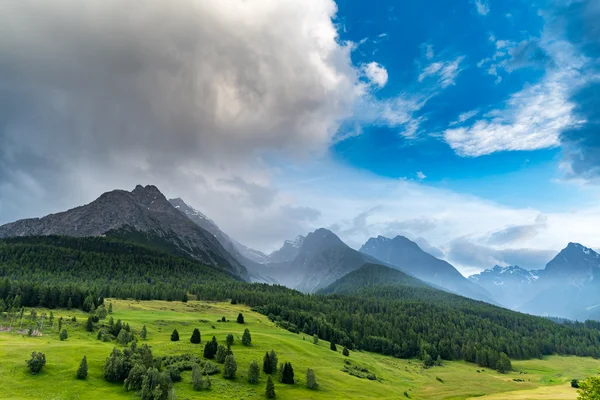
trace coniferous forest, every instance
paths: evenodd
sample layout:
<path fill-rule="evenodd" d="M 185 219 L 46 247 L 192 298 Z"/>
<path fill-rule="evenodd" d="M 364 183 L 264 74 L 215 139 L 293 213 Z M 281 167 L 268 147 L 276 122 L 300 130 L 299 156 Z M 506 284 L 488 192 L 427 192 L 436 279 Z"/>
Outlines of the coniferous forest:
<path fill-rule="evenodd" d="M 510 359 L 528 359 L 553 354 L 600 357 L 600 323 L 590 321 L 583 323 L 557 323 L 545 318 L 526 315 L 431 288 L 397 285 L 362 286 L 357 282 L 345 282 L 342 290 L 332 290 L 335 294 L 325 293 L 307 295 L 278 285 L 254 284 L 243 282 L 216 268 L 204 266 L 195 261 L 115 239 L 99 238 L 32 237 L 0 240 L 0 310 L 18 314 L 22 307 L 80 308 L 86 311 L 101 304 L 106 297 L 186 301 L 190 298 L 206 300 L 229 300 L 250 306 L 292 332 L 314 335 L 352 350 L 366 350 L 402 358 L 418 357 L 422 359 L 465 360 L 494 369 L 505 353 Z"/>

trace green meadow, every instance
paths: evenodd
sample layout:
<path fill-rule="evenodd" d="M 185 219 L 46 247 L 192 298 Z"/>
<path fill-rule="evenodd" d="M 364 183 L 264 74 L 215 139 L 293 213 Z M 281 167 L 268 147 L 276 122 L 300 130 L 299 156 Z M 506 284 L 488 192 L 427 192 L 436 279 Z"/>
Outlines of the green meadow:
<path fill-rule="evenodd" d="M 572 378 L 582 379 L 600 372 L 600 361 L 589 358 L 552 356 L 542 360 L 513 361 L 514 372 L 503 374 L 463 362 L 444 362 L 442 366 L 424 369 L 420 360 L 403 360 L 371 353 L 351 351 L 349 357 L 343 356 L 341 347 L 332 352 L 329 343 L 321 340 L 315 345 L 312 337 L 293 333 L 278 327 L 265 316 L 254 312 L 242 305 L 193 301 L 187 302 L 105 300 L 113 304 L 113 317 L 129 324 L 136 334 L 145 324 L 148 331 L 147 340 L 138 342 L 150 345 L 155 356 L 191 353 L 202 357 L 205 342 L 214 336 L 224 345 L 227 333 L 232 333 L 236 339 L 232 348 L 238 367 L 236 380 L 224 380 L 220 374 L 212 376 L 212 389 L 195 393 L 191 385 L 191 372 L 182 372 L 182 381 L 174 384 L 176 399 L 265 399 L 266 377 L 262 373 L 258 384 L 252 385 L 247 382 L 248 364 L 255 359 L 261 366 L 265 351 L 275 350 L 280 362 L 291 362 L 295 372 L 296 384 L 286 385 L 275 382 L 277 399 L 407 399 L 545 399 L 577 399 L 577 391 L 568 385 Z M 88 315 L 78 310 L 53 310 L 56 324 L 52 330 L 47 324 L 41 336 L 31 336 L 13 331 L 0 331 L 0 397 L 4 399 L 137 399 L 136 392 L 127 392 L 122 385 L 107 383 L 103 377 L 103 365 L 113 348 L 122 348 L 117 343 L 98 341 L 96 332 L 87 332 L 84 328 Z M 34 350 L 46 354 L 47 363 L 40 375 L 30 375 L 25 362 Z M 75 373 L 84 354 L 88 359 L 89 372 L 86 380 L 76 380 Z M 313 368 L 320 386 L 318 390 L 307 389 L 305 376 L 307 368 Z M 345 366 L 369 372 L 377 376 L 374 380 L 353 376 L 343 370 Z M 63 326 L 69 333 L 68 340 L 60 341 L 56 322 L 61 315 L 65 320 Z M 242 346 L 241 335 L 247 327 L 253 336 L 251 346 Z M 194 328 L 200 328 L 202 344 L 191 344 L 189 340 Z M 171 342 L 170 337 L 175 328 L 180 334 L 180 342 Z M 238 313 L 244 313 L 245 325 L 235 323 Z M 230 322 L 216 322 L 224 317 Z M 38 314 L 50 311 L 38 309 Z M 75 315 L 77 322 L 69 321 Z"/>

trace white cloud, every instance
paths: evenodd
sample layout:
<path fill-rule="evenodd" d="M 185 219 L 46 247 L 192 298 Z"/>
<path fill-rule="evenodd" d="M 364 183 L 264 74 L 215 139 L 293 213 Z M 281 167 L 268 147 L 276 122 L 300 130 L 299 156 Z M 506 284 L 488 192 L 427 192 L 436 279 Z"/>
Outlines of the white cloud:
<path fill-rule="evenodd" d="M 476 116 L 479 112 L 478 110 L 473 110 L 466 112 L 462 113 L 458 116 L 457 120 L 450 123 L 451 126 L 461 124 L 470 119 Z"/>
<path fill-rule="evenodd" d="M 455 80 L 462 70 L 460 68 L 460 64 L 465 57 L 461 56 L 451 60 L 440 62 L 434 62 L 425 67 L 420 74 L 418 78 L 418 82 L 423 82 L 425 79 L 435 77 L 442 88 L 444 88 L 455 84 Z"/>
<path fill-rule="evenodd" d="M 419 180 L 423 180 L 428 177 L 421 171 L 418 171 L 416 174 L 416 175 Z"/>
<path fill-rule="evenodd" d="M 383 235 L 394 236 L 399 234 L 414 238 L 424 237 L 430 245 L 443 251 L 447 258 L 453 248 L 456 254 L 459 245 L 471 244 L 478 247 L 487 258 L 480 257 L 477 262 L 458 258 L 452 261 L 461 271 L 470 273 L 492 267 L 494 263 L 519 263 L 524 267 L 539 267 L 542 261 L 547 261 L 570 241 L 580 242 L 594 248 L 600 246 L 600 231 L 596 228 L 600 222 L 600 207 L 584 208 L 576 211 L 546 212 L 531 208 L 513 208 L 476 197 L 425 185 L 414 180 L 388 179 L 335 166 L 319 164 L 304 172 L 313 178 L 319 177 L 318 183 L 314 181 L 305 184 L 285 173 L 289 194 L 298 202 L 321 211 L 321 219 L 305 224 L 306 231 L 321 226 L 336 226 L 342 239 L 357 249 L 371 236 Z M 535 233 L 527 227 L 535 226 Z M 465 252 L 470 249 L 465 247 L 460 251 Z"/>
<path fill-rule="evenodd" d="M 381 88 L 385 86 L 388 80 L 388 74 L 386 68 L 376 62 L 371 62 L 362 66 L 363 72 L 369 81 Z"/>
<path fill-rule="evenodd" d="M 429 60 L 433 59 L 434 55 L 433 45 L 431 44 L 426 44 L 428 43 L 422 45 L 422 48 L 423 46 L 425 50 L 425 54 L 424 54 L 426 59 Z"/>
<path fill-rule="evenodd" d="M 555 66 L 547 70 L 545 77 L 537 84 L 529 85 L 510 96 L 503 108 L 494 109 L 475 122 L 468 126 L 447 129 L 444 133 L 445 140 L 456 153 L 462 156 L 475 157 L 502 151 L 533 150 L 556 147 L 560 145 L 560 134 L 564 129 L 582 123 L 573 114 L 574 104 L 568 99 L 573 90 L 588 79 L 578 71 L 584 61 L 576 59 L 568 45 L 563 42 L 554 42 L 545 49 L 554 56 Z M 494 65 L 490 73 L 497 75 Z"/>
<path fill-rule="evenodd" d="M 490 12 L 490 8 L 489 3 L 485 0 L 475 0 L 475 4 L 477 12 L 481 15 L 486 15 Z"/>

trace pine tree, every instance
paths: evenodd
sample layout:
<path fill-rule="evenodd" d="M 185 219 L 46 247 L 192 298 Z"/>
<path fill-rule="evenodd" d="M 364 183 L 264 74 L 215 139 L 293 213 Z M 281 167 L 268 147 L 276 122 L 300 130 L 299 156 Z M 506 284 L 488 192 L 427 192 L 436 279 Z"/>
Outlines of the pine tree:
<path fill-rule="evenodd" d="M 111 314 L 113 313 L 113 307 L 112 303 L 113 302 L 109 303 L 109 306 L 108 313 Z"/>
<path fill-rule="evenodd" d="M 227 350 L 223 345 L 219 345 L 217 349 L 217 351 L 215 355 L 215 360 L 219 363 L 224 363 L 226 358 L 228 354 Z"/>
<path fill-rule="evenodd" d="M 200 332 L 198 328 L 195 328 L 192 335 L 190 339 L 190 342 L 194 344 L 199 344 L 201 341 L 201 336 Z"/>
<path fill-rule="evenodd" d="M 345 356 L 349 356 L 349 351 L 347 347 L 345 345 L 342 352 L 342 354 Z"/>
<path fill-rule="evenodd" d="M 256 360 L 254 360 L 250 363 L 248 371 L 248 381 L 250 384 L 254 384 L 258 383 L 259 378 L 260 374 L 260 369 Z"/>
<path fill-rule="evenodd" d="M 334 341 L 331 341 L 330 344 L 330 350 L 335 351 L 337 351 L 337 349 L 336 345 Z"/>
<path fill-rule="evenodd" d="M 244 317 L 242 313 L 239 313 L 238 317 L 237 318 L 237 323 L 242 324 L 244 324 Z"/>
<path fill-rule="evenodd" d="M 266 352 L 264 357 L 263 360 L 263 372 L 268 375 L 272 374 L 273 370 L 272 368 L 272 364 L 268 352 Z"/>
<path fill-rule="evenodd" d="M 171 337 L 171 341 L 179 341 L 179 335 L 177 329 L 176 329 L 172 332 Z"/>
<path fill-rule="evenodd" d="M 62 328 L 63 320 L 63 319 L 61 316 L 58 321 L 58 331 L 60 332 Z"/>
<path fill-rule="evenodd" d="M 319 342 L 319 338 L 317 334 L 314 334 L 313 337 L 313 344 L 317 345 Z"/>
<path fill-rule="evenodd" d="M 223 378 L 228 379 L 234 379 L 236 374 L 237 369 L 237 365 L 233 356 L 232 355 L 228 355 L 225 360 L 223 372 Z"/>
<path fill-rule="evenodd" d="M 192 370 L 192 386 L 195 391 L 199 391 L 203 389 L 204 388 L 204 384 L 201 371 L 198 365 L 194 363 Z"/>
<path fill-rule="evenodd" d="M 307 386 L 309 389 L 314 390 L 318 389 L 318 385 L 314 372 L 311 368 L 307 368 L 306 378 Z"/>
<path fill-rule="evenodd" d="M 250 332 L 248 328 L 247 327 L 244 331 L 242 338 L 242 344 L 246 346 L 249 346 L 251 343 L 251 336 Z"/>
<path fill-rule="evenodd" d="M 144 340 L 145 340 L 147 336 L 147 332 L 146 325 L 143 325 L 143 327 L 140 333 L 140 338 Z"/>
<path fill-rule="evenodd" d="M 59 337 L 61 341 L 63 341 L 67 339 L 68 338 L 68 334 L 66 329 L 63 329 L 62 332 L 61 332 Z"/>
<path fill-rule="evenodd" d="M 269 352 L 269 356 L 271 363 L 271 369 L 273 372 L 273 373 L 277 371 L 278 365 L 278 358 L 274 350 L 271 350 L 270 354 Z"/>
<path fill-rule="evenodd" d="M 270 375 L 269 374 L 266 386 L 266 397 L 270 399 L 272 399 L 276 397 L 275 388 L 273 381 Z"/>
<path fill-rule="evenodd" d="M 54 326 L 54 315 L 52 311 L 50 313 L 49 322 L 51 326 L 52 329 Z"/>
<path fill-rule="evenodd" d="M 93 332 L 94 329 L 93 320 L 91 316 L 89 317 L 88 318 L 86 324 L 86 330 L 89 332 Z"/>
<path fill-rule="evenodd" d="M 67 307 L 69 310 L 73 308 L 72 299 L 70 296 L 68 299 Z"/>
<path fill-rule="evenodd" d="M 204 352 L 203 354 L 205 359 L 212 359 L 215 357 L 215 353 L 213 347 L 212 342 L 207 342 L 205 345 Z"/>
<path fill-rule="evenodd" d="M 290 362 L 286 362 L 284 365 L 282 373 L 281 382 L 285 384 L 294 384 L 295 382 L 294 377 L 294 373 L 293 368 Z"/>
<path fill-rule="evenodd" d="M 123 346 L 125 346 L 128 344 L 131 339 L 130 335 L 126 330 L 122 329 L 119 333 L 117 337 L 117 341 Z"/>
<path fill-rule="evenodd" d="M 88 371 L 87 360 L 86 356 L 84 356 L 80 364 L 76 374 L 77 379 L 84 379 L 87 377 Z"/>
<path fill-rule="evenodd" d="M 234 344 L 234 338 L 233 334 L 229 333 L 226 338 L 226 342 L 228 346 L 230 346 Z"/>

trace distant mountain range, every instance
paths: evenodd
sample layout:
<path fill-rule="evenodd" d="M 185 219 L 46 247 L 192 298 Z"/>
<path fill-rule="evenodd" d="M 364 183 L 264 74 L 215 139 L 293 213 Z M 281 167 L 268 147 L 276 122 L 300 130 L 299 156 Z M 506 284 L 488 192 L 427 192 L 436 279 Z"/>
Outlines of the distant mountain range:
<path fill-rule="evenodd" d="M 518 266 L 496 266 L 466 279 L 450 264 L 422 250 L 418 244 L 402 236 L 370 238 L 358 251 L 351 248 L 332 232 L 323 228 L 284 242 L 281 248 L 268 255 L 243 245 L 221 230 L 214 221 L 179 198 L 169 200 L 154 186 L 138 186 L 132 191 L 116 190 L 105 193 L 89 204 L 66 211 L 41 218 L 26 219 L 0 226 L 0 238 L 13 237 L 58 235 L 79 237 L 92 236 L 111 236 L 198 260 L 207 265 L 215 266 L 239 278 L 254 282 L 276 283 L 308 293 L 330 289 L 335 282 L 343 286 L 350 282 L 377 283 L 400 282 L 404 285 L 427 286 L 532 314 L 575 319 L 600 319 L 600 255 L 591 249 L 572 242 L 541 270 L 530 271 Z M 399 273 L 390 272 L 390 267 Z"/>
<path fill-rule="evenodd" d="M 577 243 L 569 243 L 567 247 L 554 257 L 543 270 L 527 271 L 519 267 L 495 267 L 468 278 L 485 288 L 502 304 L 513 309 L 533 314 L 560 317 L 583 320 L 588 319 L 600 319 L 600 255 L 593 250 Z"/>
<path fill-rule="evenodd" d="M 417 244 L 402 236 L 397 236 L 392 239 L 381 236 L 371 238 L 361 247 L 360 251 L 386 263 L 421 280 L 451 292 L 475 299 L 491 303 L 495 303 L 492 296 L 482 287 L 468 280 L 448 262 L 441 260 L 423 251 Z"/>
<path fill-rule="evenodd" d="M 535 292 L 531 289 L 539 278 L 540 271 L 530 271 L 517 266 L 510 266 L 504 267 L 495 265 L 492 269 L 488 269 L 478 274 L 472 275 L 467 279 L 483 287 L 503 306 L 513 309 L 517 309 L 529 301 L 535 296 Z"/>

